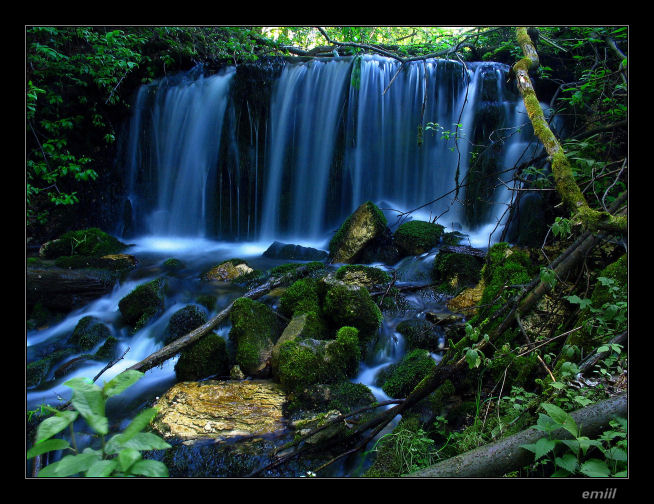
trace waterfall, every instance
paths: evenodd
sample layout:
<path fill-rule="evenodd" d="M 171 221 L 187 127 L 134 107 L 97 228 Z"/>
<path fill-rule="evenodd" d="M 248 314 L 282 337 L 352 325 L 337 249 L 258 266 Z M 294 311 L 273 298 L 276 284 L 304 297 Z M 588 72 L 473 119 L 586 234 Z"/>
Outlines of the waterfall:
<path fill-rule="evenodd" d="M 286 64 L 274 78 L 261 78 L 269 90 L 254 115 L 247 100 L 243 106 L 229 89 L 242 79 L 256 79 L 256 71 L 241 75 L 232 67 L 217 75 L 205 76 L 199 69 L 145 86 L 138 93 L 125 150 L 128 189 L 135 230 L 142 234 L 206 237 L 222 240 L 265 239 L 325 241 L 342 221 L 363 202 L 370 199 L 388 209 L 409 210 L 423 206 L 413 217 L 427 220 L 439 216 L 439 223 L 471 231 L 498 224 L 512 192 L 498 184 L 498 177 L 509 181 L 511 173 L 501 173 L 534 152 L 533 134 L 520 97 L 506 84 L 509 66 L 491 62 L 462 63 L 444 60 L 415 61 L 404 65 L 392 59 L 367 55 Z M 236 132 L 240 120 L 247 123 Z"/>

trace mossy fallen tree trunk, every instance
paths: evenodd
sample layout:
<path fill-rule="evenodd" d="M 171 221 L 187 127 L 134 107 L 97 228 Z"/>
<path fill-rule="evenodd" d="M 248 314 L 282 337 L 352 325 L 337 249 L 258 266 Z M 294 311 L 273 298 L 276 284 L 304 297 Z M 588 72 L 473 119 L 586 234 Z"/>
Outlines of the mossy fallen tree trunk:
<path fill-rule="evenodd" d="M 520 446 L 534 443 L 547 434 L 533 428 L 529 428 L 514 435 L 505 438 L 495 443 L 489 444 L 445 460 L 434 465 L 407 475 L 409 477 L 433 478 L 446 477 L 500 477 L 505 474 L 529 465 L 533 460 L 533 453 Z M 609 421 L 617 417 L 627 417 L 627 397 L 626 393 L 586 407 L 569 414 L 581 428 L 584 436 L 592 437 L 596 436 L 609 427 Z M 551 434 L 551 439 L 572 439 L 571 434 L 562 428 Z"/>
<path fill-rule="evenodd" d="M 141 361 L 127 369 L 144 372 L 174 356 L 187 346 L 197 341 L 212 330 L 228 317 L 232 308 L 234 303 L 232 301 L 220 312 L 205 323 L 187 334 L 177 339 L 168 345 L 153 353 Z M 305 266 L 301 266 L 293 271 L 282 276 L 273 278 L 262 285 L 245 293 L 242 297 L 253 299 L 257 299 L 268 293 L 273 289 L 284 284 L 292 279 L 299 278 L 306 275 L 309 271 Z"/>
<path fill-rule="evenodd" d="M 513 67 L 518 89 L 522 97 L 535 134 L 542 143 L 551 159 L 551 166 L 557 190 L 561 197 L 565 206 L 572 214 L 573 218 L 579 220 L 586 229 L 593 231 L 603 230 L 612 232 L 627 233 L 627 216 L 614 216 L 607 212 L 600 211 L 590 208 L 581 190 L 575 181 L 570 163 L 562 147 L 554 134 L 551 130 L 541 108 L 528 72 L 538 67 L 539 63 L 538 55 L 525 27 L 517 27 L 516 32 L 517 40 L 523 51 L 524 57 L 517 62 Z"/>

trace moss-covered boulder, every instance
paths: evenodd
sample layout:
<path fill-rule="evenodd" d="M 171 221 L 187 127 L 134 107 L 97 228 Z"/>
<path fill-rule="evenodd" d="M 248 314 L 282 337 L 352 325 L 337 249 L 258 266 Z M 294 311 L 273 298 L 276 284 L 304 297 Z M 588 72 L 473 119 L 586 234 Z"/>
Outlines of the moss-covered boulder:
<path fill-rule="evenodd" d="M 138 262 L 135 256 L 127 254 L 111 254 L 99 257 L 83 255 L 72 255 L 60 256 L 55 259 L 55 266 L 67 269 L 98 268 L 118 272 L 126 271 L 135 267 Z"/>
<path fill-rule="evenodd" d="M 337 270 L 334 277 L 348 284 L 358 285 L 370 289 L 388 284 L 391 280 L 390 275 L 381 269 L 365 265 L 344 265 Z"/>
<path fill-rule="evenodd" d="M 385 393 L 391 397 L 396 398 L 400 398 L 407 397 L 415 387 L 436 365 L 435 361 L 430 355 L 429 351 L 422 349 L 415 349 L 405 355 L 399 363 L 391 365 L 381 371 L 377 377 L 377 382 Z"/>
<path fill-rule="evenodd" d="M 230 260 L 224 261 L 211 269 L 202 276 L 206 280 L 217 280 L 225 282 L 233 281 L 245 275 L 252 274 L 255 270 L 248 265 L 243 259 L 231 259 Z"/>
<path fill-rule="evenodd" d="M 93 357 L 96 360 L 105 361 L 109 361 L 116 357 L 116 352 L 118 348 L 118 339 L 111 335 L 110 335 L 103 344 L 96 352 Z"/>
<path fill-rule="evenodd" d="M 145 325 L 149 320 L 163 308 L 164 301 L 163 294 L 163 289 L 166 282 L 162 279 L 157 279 L 140 285 L 119 301 L 119 309 L 125 322 L 130 325 L 135 329 L 139 329 Z"/>
<path fill-rule="evenodd" d="M 167 326 L 165 343 L 166 345 L 190 332 L 205 323 L 207 319 L 206 314 L 195 305 L 187 305 L 174 313 L 171 317 Z"/>
<path fill-rule="evenodd" d="M 312 339 L 321 340 L 326 339 L 327 333 L 327 329 L 323 320 L 318 317 L 314 311 L 306 313 L 301 313 L 294 315 L 292 319 L 288 324 L 275 344 L 272 350 L 271 357 L 271 367 L 273 376 L 277 376 L 279 353 L 281 346 L 288 341 L 300 341 L 306 339 Z"/>
<path fill-rule="evenodd" d="M 347 218 L 330 241 L 329 245 L 330 261 L 338 263 L 355 263 L 367 247 L 373 246 L 385 233 L 389 233 L 387 226 L 387 220 L 379 208 L 372 201 L 367 201 L 360 206 Z"/>
<path fill-rule="evenodd" d="M 48 259 L 54 259 L 61 256 L 72 256 L 76 255 L 83 256 L 101 257 L 111 254 L 117 254 L 128 246 L 98 228 L 89 228 L 84 230 L 70 231 L 62 235 L 58 238 L 42 245 L 39 251 L 39 256 Z"/>
<path fill-rule="evenodd" d="M 279 309 L 281 313 L 287 317 L 291 317 L 297 314 L 307 313 L 312 312 L 318 314 L 320 311 L 320 302 L 318 290 L 318 282 L 312 278 L 304 278 L 293 282 L 283 293 L 280 298 Z"/>
<path fill-rule="evenodd" d="M 111 333 L 110 329 L 104 324 L 91 316 L 87 316 L 80 319 L 68 341 L 70 344 L 74 345 L 79 349 L 85 351 L 90 350 L 101 342 L 107 339 Z"/>
<path fill-rule="evenodd" d="M 168 258 L 162 263 L 163 269 L 171 273 L 178 271 L 184 268 L 185 264 L 180 260 L 176 258 Z"/>
<path fill-rule="evenodd" d="M 441 225 L 430 222 L 415 220 L 404 223 L 398 227 L 394 234 L 394 240 L 401 254 L 405 256 L 422 254 L 430 250 L 440 242 L 444 229 Z"/>
<path fill-rule="evenodd" d="M 343 327 L 338 332 L 335 340 L 328 341 L 309 339 L 287 341 L 280 346 L 279 351 L 276 379 L 290 391 L 301 390 L 306 387 L 319 383 L 334 383 L 356 375 L 361 354 L 359 349 L 358 330 L 352 327 Z"/>
<path fill-rule="evenodd" d="M 63 349 L 57 350 L 46 356 L 37 360 L 31 362 L 26 365 L 26 386 L 30 387 L 37 386 L 43 381 L 45 380 L 49 372 L 55 365 L 74 354 L 75 350 L 72 348 L 67 348 Z"/>
<path fill-rule="evenodd" d="M 247 298 L 238 298 L 234 303 L 230 315 L 232 326 L 229 337 L 236 350 L 235 360 L 245 374 L 255 377 L 267 377 L 270 373 L 272 350 L 281 332 L 279 322 L 277 317 L 271 308 L 264 304 Z"/>
<path fill-rule="evenodd" d="M 323 285 L 327 290 L 324 297 L 323 310 L 325 319 L 332 329 L 347 326 L 355 327 L 360 331 L 359 338 L 363 347 L 373 340 L 382 324 L 383 316 L 379 308 L 370 295 L 366 288 L 356 285 L 349 285 L 341 281 L 330 282 L 323 278 Z"/>
<path fill-rule="evenodd" d="M 178 381 L 192 381 L 216 375 L 219 376 L 229 376 L 229 361 L 225 339 L 213 332 L 201 338 L 201 339 L 189 347 L 182 350 L 180 357 L 175 366 L 175 371 Z"/>
<path fill-rule="evenodd" d="M 430 322 L 424 319 L 409 319 L 401 322 L 397 325 L 396 329 L 405 339 L 407 349 L 411 350 L 419 348 L 428 350 L 434 352 L 439 350 L 439 334 L 436 327 Z"/>
<path fill-rule="evenodd" d="M 481 270 L 484 264 L 485 252 L 481 250 L 465 246 L 445 246 L 440 249 L 434 260 L 432 272 L 432 278 L 434 282 L 439 284 L 438 290 L 450 293 L 452 293 L 464 287 L 476 285 L 479 282 Z"/>

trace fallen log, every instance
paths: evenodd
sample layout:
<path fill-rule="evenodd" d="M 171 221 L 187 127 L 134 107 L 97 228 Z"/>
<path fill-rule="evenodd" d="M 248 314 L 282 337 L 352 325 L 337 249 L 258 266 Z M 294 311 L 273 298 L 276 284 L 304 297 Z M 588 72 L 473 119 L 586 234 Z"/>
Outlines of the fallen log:
<path fill-rule="evenodd" d="M 408 477 L 421 478 L 456 477 L 500 477 L 505 474 L 529 465 L 533 460 L 533 453 L 520 445 L 532 444 L 548 434 L 533 428 L 529 428 L 516 434 L 445 460 L 434 465 L 407 475 Z M 577 425 L 581 427 L 582 435 L 590 437 L 596 436 L 609 427 L 609 421 L 616 417 L 627 417 L 627 395 L 626 393 L 586 407 L 570 414 Z M 562 428 L 552 433 L 552 439 L 572 439 L 571 434 Z"/>
<path fill-rule="evenodd" d="M 150 355 L 127 369 L 144 372 L 164 362 L 178 353 L 185 347 L 195 342 L 208 333 L 225 319 L 229 314 L 233 306 L 233 302 L 231 302 L 221 311 L 204 324 Z M 273 289 L 282 285 L 291 280 L 305 275 L 309 272 L 306 266 L 300 266 L 293 271 L 279 277 L 274 277 L 262 285 L 245 293 L 242 297 L 246 297 L 252 299 L 258 299 Z"/>

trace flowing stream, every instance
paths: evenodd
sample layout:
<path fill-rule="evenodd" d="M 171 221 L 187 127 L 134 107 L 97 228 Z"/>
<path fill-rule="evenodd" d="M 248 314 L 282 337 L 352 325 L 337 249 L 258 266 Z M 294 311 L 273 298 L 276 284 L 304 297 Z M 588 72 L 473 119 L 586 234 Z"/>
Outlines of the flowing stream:
<path fill-rule="evenodd" d="M 376 55 L 285 65 L 271 86 L 268 113 L 255 119 L 247 102 L 247 119 L 237 114 L 232 89 L 240 76 L 234 67 L 209 76 L 198 69 L 143 86 L 136 95 L 121 154 L 125 169 L 125 201 L 131 210 L 127 221 L 116 222 L 116 235 L 132 245 L 126 252 L 137 257 L 139 264 L 107 294 L 78 309 L 52 325 L 27 331 L 27 359 L 29 363 L 62 347 L 81 318 L 91 315 L 106 324 L 119 342 L 118 356 L 129 348 L 123 360 L 100 376 L 100 384 L 163 346 L 163 335 L 171 315 L 206 292 L 219 298 L 212 313 L 199 305 L 209 318 L 245 291 L 228 285 L 217 288 L 202 281 L 199 274 L 224 260 L 240 256 L 254 268 L 264 270 L 289 261 L 267 259 L 261 255 L 275 239 L 325 249 L 333 232 L 349 214 L 367 199 L 376 202 L 385 212 L 392 227 L 398 211 L 411 210 L 455 189 L 468 173 L 474 141 L 478 141 L 487 103 L 495 104 L 496 117 L 489 123 L 506 134 L 495 139 L 497 165 L 506 170 L 535 152 L 523 104 L 505 84 L 508 67 L 494 63 L 472 63 L 465 66 L 457 62 L 432 60 L 399 67 L 399 63 Z M 468 245 L 486 247 L 491 232 L 505 223 L 504 211 L 512 191 L 502 186 L 491 195 L 497 203 L 476 222 L 466 215 L 454 193 L 414 212 L 413 218 L 425 220 L 445 214 L 440 223 L 468 234 Z M 168 281 L 164 311 L 155 321 L 133 334 L 122 324 L 117 303 L 136 286 L 165 274 Z M 153 369 L 127 393 L 111 400 L 109 412 L 118 426 L 127 423 L 136 410 L 175 384 L 174 358 Z M 401 359 L 405 352 L 403 337 L 394 329 L 402 319 L 387 319 L 380 330 L 378 352 L 360 366 L 359 375 L 351 381 L 368 385 L 379 400 L 389 399 L 374 381 L 379 370 Z M 44 403 L 55 405 L 70 398 L 71 392 L 63 383 L 76 376 L 94 377 L 106 363 L 87 359 L 63 377 L 56 377 L 52 368 L 42 385 L 27 390 L 27 409 L 34 409 Z M 410 257 L 393 266 L 405 281 L 423 280 L 437 250 L 417 258 Z M 426 310 L 443 311 L 442 299 L 407 296 L 410 307 L 404 318 L 421 317 Z M 166 274 L 162 263 L 173 256 L 186 265 L 175 274 Z M 249 138 L 236 138 L 236 117 L 249 122 Z M 217 332 L 227 339 L 230 325 L 223 323 Z"/>

